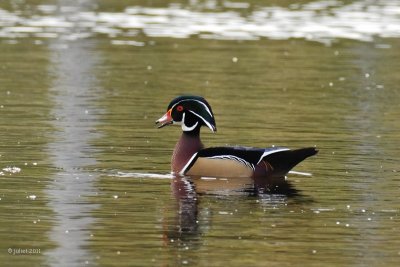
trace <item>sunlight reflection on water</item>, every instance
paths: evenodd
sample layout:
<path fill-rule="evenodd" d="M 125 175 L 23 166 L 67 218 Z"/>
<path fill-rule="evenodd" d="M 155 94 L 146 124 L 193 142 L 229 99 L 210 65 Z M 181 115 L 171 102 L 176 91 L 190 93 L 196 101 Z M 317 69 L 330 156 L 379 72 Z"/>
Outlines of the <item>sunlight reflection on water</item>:
<path fill-rule="evenodd" d="M 95 151 L 89 144 L 90 140 L 97 136 L 93 131 L 97 117 L 89 101 L 94 99 L 96 84 L 90 75 L 93 66 L 99 62 L 95 56 L 87 56 L 87 52 L 93 49 L 93 43 L 76 42 L 66 48 L 57 40 L 49 46 L 52 52 L 52 64 L 51 68 L 52 74 L 56 77 L 51 91 L 55 104 L 53 114 L 55 118 L 54 124 L 58 131 L 53 142 L 49 144 L 48 150 L 52 157 L 55 165 L 60 171 L 53 179 L 52 183 L 48 186 L 47 193 L 51 198 L 49 205 L 53 210 L 55 214 L 54 218 L 55 224 L 50 233 L 50 238 L 58 245 L 55 249 L 46 251 L 49 263 L 60 266 L 70 266 L 92 260 L 90 253 L 82 248 L 87 244 L 90 237 L 88 226 L 94 222 L 93 217 L 86 215 L 98 206 L 89 202 L 86 198 L 94 194 L 94 183 L 97 175 L 81 169 L 85 167 L 96 163 L 96 159 L 92 156 Z M 81 58 L 85 58 L 84 62 L 77 63 Z"/>
<path fill-rule="evenodd" d="M 67 33 L 66 39 L 74 40 L 100 34 L 113 38 L 126 38 L 137 37 L 141 32 L 150 37 L 188 38 L 192 36 L 208 39 L 256 40 L 262 38 L 278 39 L 301 38 L 328 43 L 337 38 L 342 38 L 366 41 L 371 41 L 375 36 L 384 37 L 400 37 L 400 3 L 396 1 L 378 1 L 362 0 L 346 5 L 339 1 L 319 1 L 306 4 L 293 4 L 287 8 L 281 7 L 258 7 L 245 16 L 238 11 L 248 8 L 248 5 L 224 5 L 227 10 L 218 12 L 207 10 L 203 12 L 187 9 L 179 4 L 173 4 L 166 8 L 139 7 L 139 6 L 128 7 L 121 13 L 108 12 L 81 11 L 75 7 L 71 6 L 58 7 L 54 5 L 37 5 L 37 15 L 27 17 L 0 9 L 0 37 L 7 38 L 35 37 L 40 38 L 55 38 Z M 139 45 L 135 43 L 125 43 L 131 45 Z"/>

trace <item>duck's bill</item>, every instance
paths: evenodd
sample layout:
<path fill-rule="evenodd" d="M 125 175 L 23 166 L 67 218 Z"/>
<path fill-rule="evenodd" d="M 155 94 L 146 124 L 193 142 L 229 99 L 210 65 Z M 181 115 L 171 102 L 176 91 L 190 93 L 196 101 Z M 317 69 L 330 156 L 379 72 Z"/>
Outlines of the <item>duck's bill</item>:
<path fill-rule="evenodd" d="M 173 123 L 173 120 L 171 114 L 171 110 L 167 110 L 169 111 L 165 114 L 159 119 L 155 122 L 157 126 L 157 128 L 161 128 L 165 126 L 169 125 Z"/>

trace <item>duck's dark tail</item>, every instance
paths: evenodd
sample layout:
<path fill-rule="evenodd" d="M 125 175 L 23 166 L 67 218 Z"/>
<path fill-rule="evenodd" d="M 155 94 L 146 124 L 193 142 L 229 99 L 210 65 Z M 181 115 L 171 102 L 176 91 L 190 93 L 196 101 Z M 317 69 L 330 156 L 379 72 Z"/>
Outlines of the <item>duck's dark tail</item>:
<path fill-rule="evenodd" d="M 305 159 L 318 153 L 317 149 L 313 147 L 304 148 L 293 150 L 289 150 L 277 152 L 266 156 L 263 160 L 269 164 L 272 168 L 274 176 L 283 176 L 287 174 L 291 169 Z"/>

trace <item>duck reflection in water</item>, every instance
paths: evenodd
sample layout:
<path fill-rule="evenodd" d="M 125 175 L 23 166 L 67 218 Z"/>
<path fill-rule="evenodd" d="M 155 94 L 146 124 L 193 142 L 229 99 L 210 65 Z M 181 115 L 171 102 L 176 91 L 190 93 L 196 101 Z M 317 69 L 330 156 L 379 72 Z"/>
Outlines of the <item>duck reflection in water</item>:
<path fill-rule="evenodd" d="M 299 193 L 285 177 L 249 178 L 218 178 L 194 176 L 193 177 L 183 176 L 175 176 L 171 181 L 171 187 L 172 193 L 176 201 L 176 211 L 174 219 L 164 224 L 164 240 L 166 244 L 176 247 L 188 247 L 193 248 L 198 247 L 201 243 L 201 236 L 211 225 L 210 210 L 200 205 L 202 197 L 206 195 L 212 195 L 223 198 L 226 197 L 255 197 L 269 201 L 274 205 L 278 201 L 281 203 L 286 201 L 289 197 L 301 196 Z"/>

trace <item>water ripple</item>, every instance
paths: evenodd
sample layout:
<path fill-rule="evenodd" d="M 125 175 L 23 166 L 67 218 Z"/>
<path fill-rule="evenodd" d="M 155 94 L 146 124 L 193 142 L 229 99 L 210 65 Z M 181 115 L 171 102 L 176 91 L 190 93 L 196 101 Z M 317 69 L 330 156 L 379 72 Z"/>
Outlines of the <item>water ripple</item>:
<path fill-rule="evenodd" d="M 37 14 L 30 17 L 0 9 L 0 38 L 22 38 L 27 37 L 50 38 L 62 37 L 66 39 L 72 40 L 99 35 L 105 35 L 111 38 L 131 38 L 137 36 L 141 33 L 151 37 L 188 38 L 192 36 L 209 39 L 255 40 L 262 38 L 278 39 L 299 38 L 327 43 L 340 38 L 364 41 L 372 41 L 374 37 L 400 37 L 400 3 L 394 0 L 390 1 L 382 1 L 361 0 L 345 5 L 340 1 L 329 0 L 312 2 L 307 4 L 293 4 L 287 8 L 281 7 L 261 7 L 250 10 L 250 5 L 246 4 L 230 5 L 230 2 L 224 2 L 225 11 L 203 11 L 191 10 L 178 4 L 172 4 L 166 8 L 155 8 L 135 6 L 126 8 L 122 13 L 108 12 L 81 11 L 72 6 L 57 7 L 56 5 L 37 5 Z M 244 9 L 249 10 L 244 16 L 240 11 Z M 138 43 L 125 43 L 130 46 Z"/>

